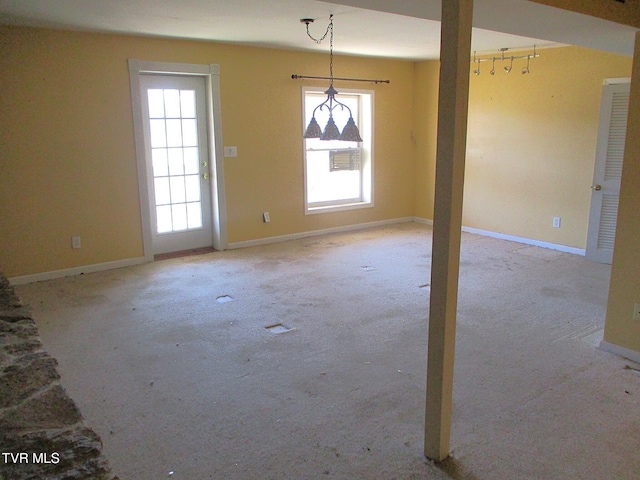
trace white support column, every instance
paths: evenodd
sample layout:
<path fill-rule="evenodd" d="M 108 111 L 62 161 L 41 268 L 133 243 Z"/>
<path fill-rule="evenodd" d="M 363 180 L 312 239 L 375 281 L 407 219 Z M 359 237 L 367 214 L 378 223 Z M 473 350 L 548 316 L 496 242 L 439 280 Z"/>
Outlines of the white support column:
<path fill-rule="evenodd" d="M 442 13 L 438 124 L 437 135 L 436 174 L 429 325 L 424 454 L 427 458 L 438 461 L 446 459 L 449 454 L 452 402 L 454 356 L 461 232 L 464 171 L 466 151 L 466 143 L 473 0 L 442 0 Z"/>

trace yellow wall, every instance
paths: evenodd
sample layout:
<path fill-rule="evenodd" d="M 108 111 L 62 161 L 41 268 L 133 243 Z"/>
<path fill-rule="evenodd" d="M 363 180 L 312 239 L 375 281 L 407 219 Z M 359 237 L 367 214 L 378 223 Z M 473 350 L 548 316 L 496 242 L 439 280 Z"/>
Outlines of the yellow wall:
<path fill-rule="evenodd" d="M 624 24 L 640 28 L 640 2 L 634 1 L 616 0 L 529 0 L 539 3 L 604 19 L 618 23 Z"/>
<path fill-rule="evenodd" d="M 290 79 L 291 74 L 328 75 L 328 52 L 317 54 L 198 42 L 0 26 L 0 225 L 0 269 L 9 277 L 139 257 L 143 254 L 128 67 L 126 59 L 220 65 L 223 143 L 238 146 L 238 157 L 224 161 L 229 241 L 234 242 L 413 215 L 414 148 L 411 139 L 413 66 L 412 62 L 336 56 L 334 68 L 339 77 L 389 78 L 392 84 L 364 85 L 375 92 L 375 208 L 306 217 L 303 212 L 301 86 L 306 83 Z M 82 236 L 82 249 L 71 250 L 71 235 Z M 272 223 L 262 224 L 261 212 L 270 211 Z M 336 84 L 337 88 L 354 85 Z"/>
<path fill-rule="evenodd" d="M 221 87 L 224 143 L 238 146 L 238 158 L 225 161 L 229 242 L 236 242 L 359 223 L 410 216 L 413 212 L 413 188 L 406 188 L 413 175 L 413 147 L 411 141 L 411 117 L 405 113 L 411 111 L 412 93 L 412 64 L 408 62 L 339 57 L 334 59 L 334 70 L 339 76 L 365 78 L 390 78 L 391 84 L 364 84 L 355 86 L 375 91 L 374 164 L 374 194 L 375 208 L 344 212 L 305 216 L 303 206 L 303 184 L 301 100 L 301 81 L 290 80 L 291 73 L 322 76 L 327 74 L 328 56 L 292 52 L 235 47 L 243 57 L 233 69 L 221 62 Z M 270 211 L 271 223 L 263 224 L 261 215 L 263 211 Z M 354 88 L 354 84 L 336 82 L 336 88 Z M 307 81 L 306 85 L 326 86 L 326 82 L 314 83 Z"/>
<path fill-rule="evenodd" d="M 585 249 L 602 85 L 604 78 L 629 77 L 631 72 L 631 58 L 573 47 L 542 49 L 539 58 L 531 61 L 530 74 L 522 75 L 523 60 L 515 60 L 512 73 L 506 75 L 502 67 L 509 63 L 496 62 L 496 76 L 488 74 L 492 67 L 490 62 L 482 63 L 480 76 L 471 75 L 470 89 L 463 225 L 467 227 L 581 249 Z M 438 62 L 417 62 L 414 71 L 414 134 L 416 141 L 416 217 L 432 219 L 435 160 L 435 131 L 437 120 Z M 554 229 L 552 219 L 556 216 L 562 217 L 561 229 Z"/>
<path fill-rule="evenodd" d="M 640 353 L 640 321 L 631 319 L 635 302 L 640 304 L 640 191 L 640 139 L 640 129 L 640 34 L 636 34 L 635 55 L 633 69 L 633 75 L 625 150 L 616 235 L 604 339 L 605 341 Z"/>
<path fill-rule="evenodd" d="M 437 140 L 439 73 L 439 62 L 435 61 L 415 62 L 414 73 L 414 105 L 413 134 L 416 151 L 415 188 L 415 217 L 433 220 L 433 215 L 435 184 L 435 164 Z"/>
<path fill-rule="evenodd" d="M 471 75 L 463 225 L 469 227 L 582 249 L 586 247 L 586 239 L 602 86 L 604 78 L 631 76 L 631 58 L 571 47 L 540 50 L 540 58 L 531 61 L 530 74 L 524 76 L 521 71 L 526 62 L 518 59 L 509 75 L 502 68 L 510 62 L 496 62 L 496 74 L 490 76 L 491 62 L 482 63 L 480 76 Z M 553 219 L 561 216 L 561 229 L 553 228 Z"/>

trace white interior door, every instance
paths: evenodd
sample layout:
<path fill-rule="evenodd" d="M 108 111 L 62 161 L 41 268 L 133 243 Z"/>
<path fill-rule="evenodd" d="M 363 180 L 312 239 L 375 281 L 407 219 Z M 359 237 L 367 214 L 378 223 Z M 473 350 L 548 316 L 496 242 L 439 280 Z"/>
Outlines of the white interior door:
<path fill-rule="evenodd" d="M 624 152 L 630 89 L 629 82 L 620 84 L 605 85 L 603 89 L 598 137 L 592 191 L 590 215 L 587 239 L 586 258 L 593 261 L 611 264 L 612 260 L 617 218 L 620 185 Z"/>
<path fill-rule="evenodd" d="M 157 254 L 213 246 L 211 189 L 210 185 L 209 152 L 206 115 L 206 99 L 205 78 L 196 76 L 144 74 L 140 76 L 140 81 L 146 157 L 153 253 Z"/>

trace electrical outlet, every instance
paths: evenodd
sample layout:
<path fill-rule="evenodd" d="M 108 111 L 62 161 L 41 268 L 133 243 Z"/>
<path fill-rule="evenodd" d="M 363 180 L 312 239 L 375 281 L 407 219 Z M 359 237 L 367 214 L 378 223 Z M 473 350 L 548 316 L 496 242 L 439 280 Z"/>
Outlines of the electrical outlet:
<path fill-rule="evenodd" d="M 560 228 L 561 226 L 561 217 L 553 217 L 553 228 Z"/>
<path fill-rule="evenodd" d="M 233 157 L 237 157 L 237 147 L 235 146 L 226 146 L 228 147 L 224 147 L 224 157 L 230 158 Z"/>
<path fill-rule="evenodd" d="M 633 315 L 633 319 L 636 320 L 640 321 L 640 303 L 635 303 L 634 306 Z"/>
<path fill-rule="evenodd" d="M 79 236 L 72 236 L 72 248 L 75 249 L 80 249 L 81 247 L 81 237 Z"/>
<path fill-rule="evenodd" d="M 269 212 L 264 212 L 263 215 L 263 222 L 265 223 L 269 223 L 270 221 L 270 216 Z"/>

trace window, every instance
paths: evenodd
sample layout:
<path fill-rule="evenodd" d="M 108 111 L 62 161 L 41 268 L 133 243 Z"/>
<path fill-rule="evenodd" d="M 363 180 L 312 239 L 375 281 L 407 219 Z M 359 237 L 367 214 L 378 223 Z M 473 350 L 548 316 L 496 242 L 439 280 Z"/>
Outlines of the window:
<path fill-rule="evenodd" d="M 335 98 L 350 108 L 361 135 L 363 142 L 327 141 L 316 139 L 303 139 L 305 154 L 304 166 L 305 178 L 305 214 L 313 214 L 339 210 L 373 207 L 373 161 L 372 142 L 373 108 L 373 91 L 353 90 L 341 90 Z M 315 108 L 327 98 L 322 88 L 303 87 L 304 129 L 311 120 Z M 348 111 L 337 107 L 333 113 L 335 122 L 341 131 L 349 117 Z M 322 128 L 327 124 L 329 114 L 326 108 L 316 110 L 315 115 L 317 121 Z"/>
<path fill-rule="evenodd" d="M 203 227 L 200 170 L 196 110 L 196 90 L 186 89 L 147 89 L 149 111 L 150 133 L 155 197 L 157 234 L 186 230 L 199 229 Z"/>

